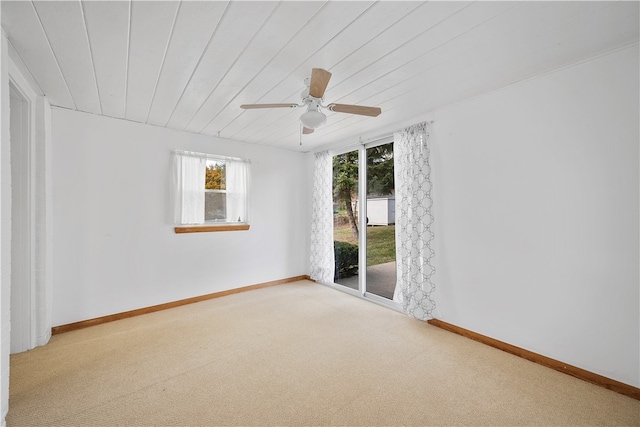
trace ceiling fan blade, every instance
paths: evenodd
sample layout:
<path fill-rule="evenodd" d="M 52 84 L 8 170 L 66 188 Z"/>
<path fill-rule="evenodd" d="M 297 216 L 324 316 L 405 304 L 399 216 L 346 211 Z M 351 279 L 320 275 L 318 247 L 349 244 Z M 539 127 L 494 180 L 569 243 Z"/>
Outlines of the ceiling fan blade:
<path fill-rule="evenodd" d="M 246 104 L 240 105 L 240 108 L 247 109 L 251 109 L 272 108 L 296 108 L 300 106 L 298 104 L 288 103 L 283 103 L 281 104 Z"/>
<path fill-rule="evenodd" d="M 303 127 L 303 132 L 301 133 L 306 134 L 310 134 L 314 132 L 314 129 L 310 129 L 310 128 Z"/>
<path fill-rule="evenodd" d="M 381 114 L 381 108 L 377 107 L 372 107 L 355 105 L 341 104 L 331 104 L 326 107 L 331 111 L 368 116 L 375 117 Z"/>
<path fill-rule="evenodd" d="M 310 81 L 309 95 L 316 98 L 322 98 L 324 95 L 327 86 L 332 75 L 331 73 L 323 69 L 317 68 L 313 68 Z"/>

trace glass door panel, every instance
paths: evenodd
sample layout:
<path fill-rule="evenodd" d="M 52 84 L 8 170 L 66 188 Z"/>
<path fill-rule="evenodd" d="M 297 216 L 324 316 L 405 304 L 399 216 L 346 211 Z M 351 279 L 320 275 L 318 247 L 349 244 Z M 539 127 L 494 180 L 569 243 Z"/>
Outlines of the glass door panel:
<path fill-rule="evenodd" d="M 366 291 L 392 301 L 396 284 L 395 201 L 394 172 L 393 143 L 389 143 L 366 149 L 367 180 L 366 205 L 367 216 L 366 221 Z"/>
<path fill-rule="evenodd" d="M 358 214 L 359 152 L 357 150 L 333 156 L 333 195 L 334 229 L 335 273 L 334 282 L 341 285 L 357 290 L 359 289 L 359 227 Z"/>

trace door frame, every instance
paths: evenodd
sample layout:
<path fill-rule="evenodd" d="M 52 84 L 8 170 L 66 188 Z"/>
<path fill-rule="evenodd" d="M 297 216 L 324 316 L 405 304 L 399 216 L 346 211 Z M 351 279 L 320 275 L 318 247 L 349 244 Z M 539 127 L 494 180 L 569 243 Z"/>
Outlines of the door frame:
<path fill-rule="evenodd" d="M 359 206 L 360 204 L 359 218 L 367 218 L 367 149 L 394 142 L 393 134 L 389 136 L 382 137 L 362 145 L 359 149 Z M 360 288 L 363 297 L 382 305 L 401 311 L 401 307 L 400 303 L 388 299 L 366 291 L 367 249 L 367 225 L 365 220 L 364 231 L 359 234 L 359 246 L 365 250 L 359 251 L 359 265 L 364 267 L 364 274 L 359 274 Z"/>
<path fill-rule="evenodd" d="M 18 119 L 22 128 L 19 133 L 21 137 L 19 143 L 10 138 L 10 154 L 9 159 L 11 182 L 7 198 L 11 200 L 11 229 L 10 234 L 11 248 L 10 252 L 11 266 L 10 272 L 11 302 L 11 331 L 10 352 L 14 353 L 29 350 L 35 346 L 36 326 L 34 297 L 35 291 L 35 238 L 34 183 L 33 152 L 35 129 L 35 112 L 33 98 L 17 80 L 14 75 L 10 74 L 9 79 L 10 97 L 20 103 L 16 112 L 15 101 L 11 101 L 15 106 L 10 111 L 10 123 L 15 123 L 16 114 L 21 115 Z M 20 236 L 15 235 L 19 225 L 13 215 L 14 205 L 18 198 L 22 199 L 27 215 L 22 217 L 25 221 L 24 227 L 20 227 Z M 20 179 L 25 185 L 18 187 L 14 181 L 15 174 L 20 174 Z M 14 247 L 16 238 L 19 238 L 23 247 L 17 252 Z M 15 144 L 27 144 L 26 149 L 17 152 Z M 16 282 L 17 276 L 25 280 L 21 283 Z M 22 194 L 15 194 L 18 190 Z"/>
<path fill-rule="evenodd" d="M 333 157 L 334 156 L 358 150 L 358 219 L 360 223 L 360 229 L 358 245 L 360 249 L 365 248 L 358 251 L 359 272 L 358 277 L 359 289 L 355 290 L 335 283 L 327 284 L 330 286 L 343 292 L 356 296 L 397 311 L 402 312 L 402 307 L 398 302 L 367 292 L 366 287 L 367 241 L 366 222 L 363 230 L 360 218 L 366 218 L 367 214 L 367 173 L 366 150 L 381 145 L 387 144 L 393 142 L 393 134 L 380 137 L 362 144 L 346 146 L 339 149 L 331 150 L 329 154 Z M 364 275 L 360 273 L 362 270 L 361 266 L 364 266 Z"/>
<path fill-rule="evenodd" d="M 22 332 L 28 337 L 27 348 L 21 348 L 22 351 L 46 344 L 51 336 L 51 290 L 52 285 L 51 268 L 51 224 L 50 211 L 51 198 L 50 175 L 50 106 L 31 78 L 19 57 L 9 44 L 8 69 L 9 90 L 20 97 L 26 103 L 26 138 L 28 146 L 26 156 L 24 176 L 27 183 L 28 222 L 26 234 L 28 259 L 24 262 L 28 284 L 24 292 L 25 316 L 28 316 L 28 330 Z M 3 204 L 13 199 L 10 182 L 4 181 L 11 176 L 11 140 L 1 146 L 3 167 L 9 171 L 3 173 L 4 178 L 1 186 Z M 9 226 L 9 235 L 3 235 L 3 246 L 9 247 L 9 258 L 13 255 L 11 251 L 11 226 Z M 14 290 L 12 277 L 7 274 L 3 279 L 8 281 L 12 294 Z M 5 215 L 11 215 L 10 209 Z"/>

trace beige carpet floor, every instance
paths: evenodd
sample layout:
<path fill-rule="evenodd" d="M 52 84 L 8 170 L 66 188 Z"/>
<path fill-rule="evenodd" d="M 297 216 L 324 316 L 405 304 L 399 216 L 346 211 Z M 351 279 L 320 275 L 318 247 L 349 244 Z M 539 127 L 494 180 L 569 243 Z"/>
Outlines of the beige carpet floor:
<path fill-rule="evenodd" d="M 640 402 L 549 369 L 318 284 L 304 281 L 243 293 L 58 335 L 48 345 L 11 357 L 9 426 L 152 426 L 229 425 L 636 425 L 640 424 Z"/>

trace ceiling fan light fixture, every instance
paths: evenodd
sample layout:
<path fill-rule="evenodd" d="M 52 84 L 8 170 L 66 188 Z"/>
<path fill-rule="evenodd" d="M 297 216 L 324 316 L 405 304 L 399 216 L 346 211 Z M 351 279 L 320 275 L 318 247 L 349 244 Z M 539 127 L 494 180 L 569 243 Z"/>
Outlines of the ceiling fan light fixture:
<path fill-rule="evenodd" d="M 305 78 L 303 83 L 305 87 L 300 94 L 301 102 L 295 104 L 291 103 L 287 104 L 282 103 L 278 104 L 244 104 L 239 107 L 246 109 L 271 108 L 293 108 L 306 107 L 307 111 L 299 117 L 302 127 L 300 135 L 313 133 L 314 130 L 325 124 L 327 117 L 320 109 L 328 108 L 330 111 L 374 117 L 378 116 L 383 111 L 378 107 L 370 107 L 358 105 L 340 104 L 336 104 L 332 103 L 327 106 L 323 105 L 325 92 L 331 77 L 331 73 L 323 69 L 317 68 L 313 68 L 310 77 Z"/>
<path fill-rule="evenodd" d="M 304 127 L 310 129 L 315 129 L 323 125 L 326 121 L 326 116 L 322 112 L 315 110 L 310 110 L 300 115 L 300 120 Z"/>

